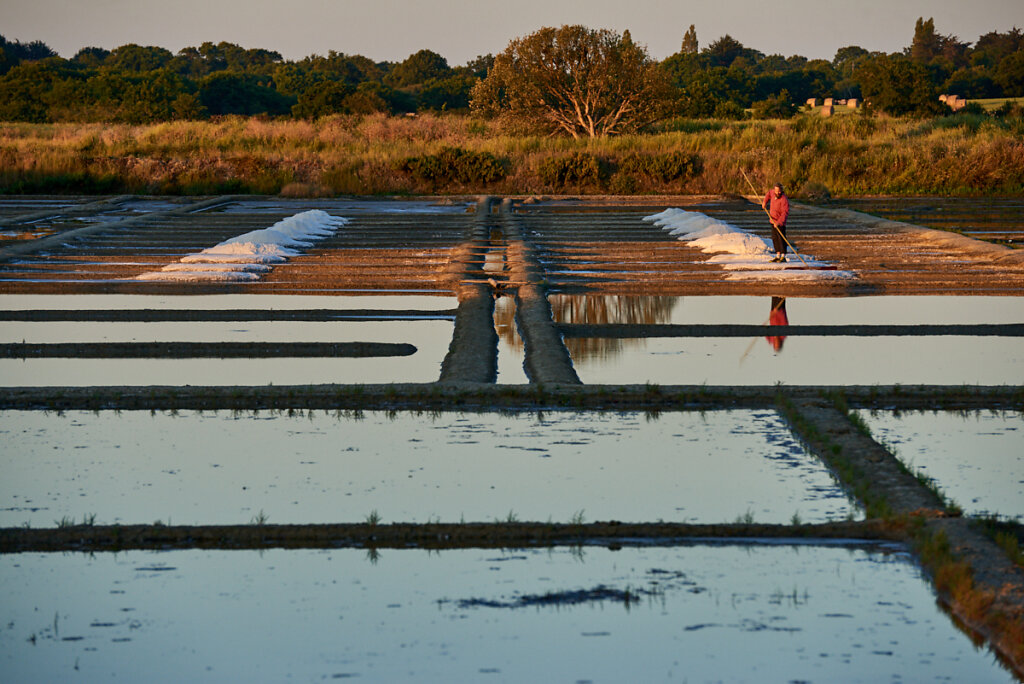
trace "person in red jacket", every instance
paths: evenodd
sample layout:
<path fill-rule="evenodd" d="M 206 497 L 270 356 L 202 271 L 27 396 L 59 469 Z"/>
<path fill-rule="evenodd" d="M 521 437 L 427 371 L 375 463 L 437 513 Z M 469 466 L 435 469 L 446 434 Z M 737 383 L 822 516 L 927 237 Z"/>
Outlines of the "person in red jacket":
<path fill-rule="evenodd" d="M 766 195 L 762 203 L 762 208 L 768 212 L 772 228 L 772 241 L 776 256 L 770 261 L 775 262 L 785 262 L 787 249 L 786 234 L 786 223 L 789 212 L 789 201 L 781 184 L 776 183 Z"/>

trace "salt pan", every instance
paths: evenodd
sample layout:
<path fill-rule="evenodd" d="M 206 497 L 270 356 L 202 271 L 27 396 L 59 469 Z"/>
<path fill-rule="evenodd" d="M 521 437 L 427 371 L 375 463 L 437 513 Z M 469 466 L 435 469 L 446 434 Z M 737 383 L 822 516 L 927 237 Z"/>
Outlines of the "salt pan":
<path fill-rule="evenodd" d="M 798 269 L 791 264 L 772 262 L 771 257 L 774 253 L 772 246 L 768 241 L 740 228 L 698 212 L 691 212 L 676 208 L 668 208 L 661 212 L 644 217 L 643 221 L 657 225 L 679 240 L 688 242 L 705 253 L 715 255 L 707 259 L 709 263 L 721 264 L 729 273 L 726 279 L 838 279 L 853 278 L 854 274 L 848 271 L 826 270 L 829 264 L 802 253 Z M 799 270 L 800 266 L 812 270 Z"/>
<path fill-rule="evenodd" d="M 147 272 L 135 277 L 136 280 L 204 281 L 247 281 L 258 280 L 261 274 L 273 269 L 268 264 L 281 263 L 301 254 L 303 249 L 313 246 L 316 242 L 334 234 L 337 228 L 348 223 L 348 219 L 330 215 L 321 210 L 311 210 L 285 218 L 268 228 L 241 234 L 195 254 L 190 254 L 158 271 Z"/>

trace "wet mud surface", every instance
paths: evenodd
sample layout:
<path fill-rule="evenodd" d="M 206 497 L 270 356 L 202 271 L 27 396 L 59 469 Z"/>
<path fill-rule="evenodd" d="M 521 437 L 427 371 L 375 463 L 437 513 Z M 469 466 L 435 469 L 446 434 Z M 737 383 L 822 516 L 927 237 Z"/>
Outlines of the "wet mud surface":
<path fill-rule="evenodd" d="M 1024 246 L 1024 202 L 1019 198 L 943 198 L 940 202 L 933 198 L 881 198 L 844 199 L 828 203 L 829 208 L 844 208 L 889 219 L 941 230 L 963 233 L 973 238 L 1017 248 Z"/>

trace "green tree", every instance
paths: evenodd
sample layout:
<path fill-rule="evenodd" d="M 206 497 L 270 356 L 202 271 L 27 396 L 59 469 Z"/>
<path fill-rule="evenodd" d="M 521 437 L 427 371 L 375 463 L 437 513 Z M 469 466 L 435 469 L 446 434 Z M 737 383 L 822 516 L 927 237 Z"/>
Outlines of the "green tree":
<path fill-rule="evenodd" d="M 796 113 L 797 108 L 792 101 L 788 90 L 782 90 L 778 95 L 753 103 L 753 114 L 754 118 L 763 119 L 779 119 L 790 118 Z"/>
<path fill-rule="evenodd" d="M 683 38 L 680 52 L 684 54 L 697 54 L 699 45 L 695 28 L 695 25 L 691 24 L 685 34 Z"/>
<path fill-rule="evenodd" d="M 85 74 L 74 65 L 58 57 L 52 57 L 40 60 L 25 60 L 7 72 L 0 80 L 0 121 L 48 122 L 54 120 L 50 112 L 56 105 L 63 106 L 60 99 L 74 95 L 85 78 Z"/>
<path fill-rule="evenodd" d="M 173 119 L 186 120 L 190 121 L 205 118 L 207 111 L 203 105 L 197 93 L 185 92 L 178 95 L 172 103 Z"/>
<path fill-rule="evenodd" d="M 146 72 L 162 68 L 168 65 L 173 58 L 173 54 L 164 48 L 151 46 L 142 46 L 135 44 L 128 44 L 116 48 L 105 58 L 104 65 L 114 70 L 123 71 Z"/>
<path fill-rule="evenodd" d="M 939 64 L 948 73 L 967 65 L 967 44 L 960 42 L 956 36 L 939 34 L 935 30 L 934 21 L 931 17 L 926 21 L 919 17 L 915 25 L 915 31 L 912 43 L 907 53 L 913 61 L 923 64 Z"/>
<path fill-rule="evenodd" d="M 920 16 L 916 21 L 914 35 L 909 51 L 909 55 L 912 60 L 923 64 L 929 62 L 941 53 L 940 37 L 935 32 L 933 17 L 926 21 Z"/>
<path fill-rule="evenodd" d="M 250 115 L 264 113 L 275 115 L 290 113 L 294 100 L 260 83 L 258 77 L 225 71 L 221 71 L 209 75 L 199 81 L 199 100 L 211 115 Z"/>
<path fill-rule="evenodd" d="M 72 61 L 85 66 L 92 67 L 98 67 L 103 64 L 106 59 L 110 56 L 110 51 L 103 48 L 95 47 L 83 47 L 73 56 Z"/>
<path fill-rule="evenodd" d="M 901 56 L 880 55 L 865 61 L 857 69 L 855 75 L 860 83 L 864 97 L 872 106 L 894 116 L 910 115 L 923 116 L 939 114 L 949 110 L 938 99 L 938 93 L 925 66 Z"/>
<path fill-rule="evenodd" d="M 292 114 L 297 117 L 312 119 L 337 113 L 342 113 L 347 111 L 346 99 L 353 93 L 354 88 L 344 83 L 336 81 L 321 81 L 299 94 L 297 103 L 292 107 Z"/>
<path fill-rule="evenodd" d="M 437 79 L 430 79 L 424 83 L 418 94 L 420 108 L 441 111 L 448 111 L 469 108 L 470 94 L 478 79 L 474 76 L 466 74 L 455 74 L 445 78 Z"/>
<path fill-rule="evenodd" d="M 987 68 L 997 67 L 1001 60 L 1005 58 L 1024 47 L 1024 33 L 1014 27 L 1011 31 L 1004 33 L 990 32 L 980 36 L 969 57 L 971 65 Z"/>
<path fill-rule="evenodd" d="M 838 49 L 832 61 L 832 64 L 835 70 L 844 77 L 851 77 L 859 64 L 872 55 L 869 51 L 859 46 L 849 46 Z"/>
<path fill-rule="evenodd" d="M 474 86 L 471 98 L 472 108 L 479 113 L 504 116 L 510 121 L 579 138 L 635 131 L 658 116 L 667 103 L 666 83 L 662 72 L 643 49 L 625 37 L 608 30 L 594 30 L 578 25 L 566 25 L 559 28 L 545 27 L 526 37 L 516 39 L 497 57 L 487 77 Z"/>
<path fill-rule="evenodd" d="M 8 41 L 0 34 L 0 75 L 4 74 L 12 68 L 24 62 L 37 61 L 57 57 L 57 53 L 43 42 L 38 40 L 25 43 L 18 41 Z"/>
<path fill-rule="evenodd" d="M 943 84 L 941 88 L 943 93 L 954 94 L 967 98 L 982 98 L 997 97 L 1002 90 L 982 68 L 976 67 L 962 68 L 953 73 Z"/>
<path fill-rule="evenodd" d="M 747 64 L 752 65 L 757 63 L 763 58 L 763 54 L 758 51 L 748 48 L 727 34 L 712 43 L 701 53 L 707 57 L 710 66 L 730 67 L 734 61 L 740 58 L 745 59 Z"/>
<path fill-rule="evenodd" d="M 472 75 L 479 78 L 484 78 L 487 74 L 494 63 L 495 58 L 491 53 L 485 55 L 481 55 L 470 61 L 465 65 L 465 69 Z"/>
<path fill-rule="evenodd" d="M 387 84 L 393 87 L 400 88 L 423 83 L 430 79 L 442 78 L 448 75 L 451 71 L 445 58 L 437 53 L 425 49 L 412 54 L 404 61 L 394 66 L 384 79 Z"/>
<path fill-rule="evenodd" d="M 123 94 L 115 116 L 118 120 L 130 123 L 147 123 L 174 119 L 174 104 L 179 96 L 186 92 L 185 84 L 178 75 L 167 70 L 149 72 L 145 77 L 135 77 Z"/>
<path fill-rule="evenodd" d="M 1003 94 L 1008 97 L 1019 97 L 1024 96 L 1024 49 L 1020 49 L 1001 60 L 995 74 L 995 79 L 1003 89 Z"/>

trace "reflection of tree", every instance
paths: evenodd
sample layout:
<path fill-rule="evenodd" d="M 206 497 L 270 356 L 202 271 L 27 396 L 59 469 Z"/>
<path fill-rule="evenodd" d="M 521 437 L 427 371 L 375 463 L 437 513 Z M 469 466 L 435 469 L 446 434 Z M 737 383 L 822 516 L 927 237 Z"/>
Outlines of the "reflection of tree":
<path fill-rule="evenodd" d="M 549 299 L 555 323 L 576 324 L 658 324 L 670 322 L 672 311 L 679 299 L 675 297 L 660 296 L 570 295 L 553 295 Z M 643 339 L 575 338 L 565 340 L 574 362 L 611 357 L 630 347 L 641 347 L 646 343 Z M 519 349 L 523 343 L 516 331 L 514 319 L 515 309 L 510 299 L 502 298 L 495 303 L 495 320 L 499 336 L 514 349 Z"/>
<path fill-rule="evenodd" d="M 502 296 L 495 301 L 494 319 L 497 334 L 510 348 L 518 351 L 522 349 L 523 343 L 516 327 L 515 316 L 515 306 L 514 299 L 509 296 Z"/>

